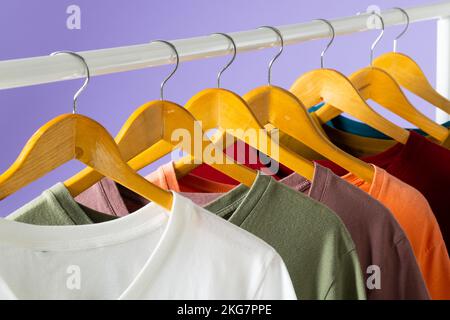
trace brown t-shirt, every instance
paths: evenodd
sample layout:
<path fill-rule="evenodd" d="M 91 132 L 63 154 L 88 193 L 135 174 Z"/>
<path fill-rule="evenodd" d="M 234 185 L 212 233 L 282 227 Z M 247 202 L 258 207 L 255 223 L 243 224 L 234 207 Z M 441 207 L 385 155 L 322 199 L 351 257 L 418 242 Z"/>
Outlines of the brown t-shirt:
<path fill-rule="evenodd" d="M 340 178 L 324 167 L 316 165 L 313 182 L 309 181 L 296 174 L 291 175 L 281 181 L 292 188 L 304 193 L 332 209 L 343 221 L 353 239 L 366 282 L 367 299 L 429 299 L 429 295 L 408 239 L 403 231 L 388 209 L 379 202 L 361 190 Z M 146 200 L 106 179 L 82 193 L 76 200 L 82 204 L 102 212 L 121 216 L 133 211 L 146 203 Z M 178 184 L 172 164 L 167 164 L 152 174 L 147 178 L 161 186 L 177 191 L 190 190 L 182 194 L 200 205 L 206 205 L 223 195 L 224 184 L 216 185 L 212 182 L 194 176 L 188 177 L 187 182 L 191 179 L 197 183 L 202 191 L 209 191 L 210 193 L 193 193 L 192 184 L 186 187 Z"/>

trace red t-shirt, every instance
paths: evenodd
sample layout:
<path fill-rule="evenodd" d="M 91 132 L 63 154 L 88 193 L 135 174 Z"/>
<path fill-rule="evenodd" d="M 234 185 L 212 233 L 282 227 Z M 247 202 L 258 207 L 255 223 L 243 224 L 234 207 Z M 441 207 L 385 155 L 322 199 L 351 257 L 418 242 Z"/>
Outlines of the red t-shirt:
<path fill-rule="evenodd" d="M 379 154 L 362 158 L 366 162 L 371 163 L 386 170 L 386 171 L 420 191 L 428 201 L 435 215 L 441 229 L 447 248 L 450 248 L 450 150 L 436 144 L 430 141 L 426 138 L 416 133 L 411 131 L 409 139 L 405 145 L 399 143 Z M 345 175 L 347 171 L 332 162 L 328 160 L 317 160 L 318 163 L 329 168 L 337 174 L 341 176 Z"/>
<path fill-rule="evenodd" d="M 258 155 L 258 151 L 252 148 L 248 145 L 242 142 L 236 142 L 235 144 L 228 147 L 225 151 L 227 155 L 233 158 L 238 162 L 244 164 L 249 167 L 256 170 L 262 170 L 269 174 L 273 175 L 274 178 L 278 180 L 285 176 L 279 176 L 275 174 L 269 172 L 266 167 L 260 160 Z M 191 176 L 192 175 L 200 177 L 217 182 L 225 184 L 229 184 L 236 185 L 240 183 L 230 177 L 216 170 L 210 166 L 206 164 L 202 164 L 190 172 Z M 183 184 L 183 178 L 178 180 Z"/>

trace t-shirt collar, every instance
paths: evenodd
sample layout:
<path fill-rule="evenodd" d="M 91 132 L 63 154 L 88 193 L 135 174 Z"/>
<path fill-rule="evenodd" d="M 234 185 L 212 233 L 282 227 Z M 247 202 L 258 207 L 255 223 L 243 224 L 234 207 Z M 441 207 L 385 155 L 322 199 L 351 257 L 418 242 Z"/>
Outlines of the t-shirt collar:
<path fill-rule="evenodd" d="M 374 198 L 378 199 L 384 188 L 386 184 L 385 184 L 388 177 L 387 172 L 383 169 L 379 167 L 372 164 L 374 168 L 374 176 L 371 184 L 363 180 L 352 173 L 349 173 L 341 177 L 345 180 L 357 186 L 365 191 Z"/>
<path fill-rule="evenodd" d="M 171 211 L 169 212 L 152 202 L 130 215 L 117 219 L 98 224 L 66 226 L 38 226 L 4 219 L 0 219 L 0 242 L 2 246 L 11 246 L 48 251 L 86 250 L 131 240 L 149 232 L 154 228 L 158 228 L 165 222 L 165 228 L 157 244 L 139 273 L 118 299 L 134 299 L 139 298 L 142 292 L 152 284 L 152 280 L 157 274 L 168 255 L 172 252 L 173 247 L 179 242 L 183 243 L 183 237 L 188 229 L 193 210 L 191 201 L 173 192 L 174 197 Z"/>
<path fill-rule="evenodd" d="M 280 181 L 288 186 L 295 188 L 297 191 L 305 193 L 314 200 L 321 201 L 326 191 L 333 174 L 330 170 L 315 162 L 314 163 L 314 172 L 312 181 L 310 181 L 295 172 Z"/>
<path fill-rule="evenodd" d="M 251 187 L 249 188 L 242 184 L 236 187 L 211 203 L 205 206 L 205 209 L 215 213 L 220 216 L 237 225 L 241 225 L 252 213 L 257 205 L 261 203 L 262 199 L 267 193 L 273 183 L 277 183 L 273 178 L 258 171 L 257 176 Z"/>
<path fill-rule="evenodd" d="M 383 152 L 376 155 L 366 157 L 362 158 L 365 162 L 370 163 L 375 163 L 379 167 L 383 168 L 387 170 L 402 170 L 402 166 L 409 161 L 411 161 L 420 151 L 423 143 L 431 143 L 427 140 L 428 139 L 413 131 L 410 131 L 410 134 L 406 144 L 397 143 L 397 144 Z M 413 156 L 413 158 L 409 157 Z"/>
<path fill-rule="evenodd" d="M 407 163 L 421 152 L 422 146 L 425 143 L 432 143 L 424 137 L 414 131 L 410 131 L 410 135 L 405 145 L 398 143 L 386 150 L 375 155 L 360 158 L 367 163 L 373 163 L 380 167 L 390 171 L 395 170 L 396 172 L 406 170 L 405 163 Z M 319 163 L 324 164 L 334 172 L 341 176 L 345 175 L 347 171 L 329 160 L 318 160 Z"/>

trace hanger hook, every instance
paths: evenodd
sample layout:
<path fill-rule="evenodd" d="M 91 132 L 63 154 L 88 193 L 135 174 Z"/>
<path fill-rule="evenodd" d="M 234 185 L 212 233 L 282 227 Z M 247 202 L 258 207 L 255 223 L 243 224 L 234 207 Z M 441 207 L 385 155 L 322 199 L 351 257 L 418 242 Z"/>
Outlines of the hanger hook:
<path fill-rule="evenodd" d="M 217 77 L 217 87 L 219 88 L 221 87 L 220 82 L 221 84 L 221 77 L 223 72 L 228 69 L 235 59 L 237 54 L 237 47 L 235 42 L 233 38 L 229 35 L 225 33 L 214 33 L 211 35 L 221 35 L 225 37 L 229 40 L 233 47 L 233 55 L 230 61 L 218 72 Z"/>
<path fill-rule="evenodd" d="M 150 43 L 158 42 L 163 43 L 167 45 L 172 49 L 176 56 L 176 63 L 175 67 L 169 75 L 161 82 L 160 89 L 160 100 L 164 100 L 164 88 L 166 83 L 176 72 L 179 66 L 179 54 L 177 50 L 175 44 L 174 46 L 171 42 L 164 40 L 155 40 Z"/>
<path fill-rule="evenodd" d="M 380 20 L 382 29 L 381 33 L 380 33 L 371 46 L 370 59 L 370 65 L 373 66 L 373 62 L 374 50 L 377 45 L 384 35 L 385 27 L 384 21 L 381 15 L 374 11 L 371 14 L 377 16 Z"/>
<path fill-rule="evenodd" d="M 408 13 L 403 9 L 399 7 L 395 7 L 392 9 L 396 9 L 402 12 L 406 18 L 406 25 L 402 32 L 394 39 L 393 46 L 393 52 L 396 53 L 397 51 L 397 44 L 399 39 L 405 34 L 409 27 L 410 23 L 410 18 Z"/>
<path fill-rule="evenodd" d="M 73 56 L 77 58 L 82 62 L 85 67 L 86 73 L 86 78 L 83 84 L 78 90 L 75 94 L 73 98 L 73 114 L 77 114 L 77 101 L 80 94 L 84 91 L 88 84 L 90 80 L 90 72 L 89 67 L 85 59 L 80 54 L 70 51 L 58 51 L 50 54 L 50 56 L 54 56 L 60 54 L 68 54 Z"/>
<path fill-rule="evenodd" d="M 329 26 L 331 33 L 331 38 L 330 40 L 323 51 L 321 53 L 321 67 L 323 70 L 324 66 L 324 58 L 325 54 L 327 51 L 331 46 L 334 41 L 335 37 L 335 30 L 331 22 L 325 19 L 315 19 L 315 21 L 321 21 L 325 23 Z"/>
<path fill-rule="evenodd" d="M 280 40 L 280 49 L 278 53 L 275 56 L 269 63 L 268 74 L 268 85 L 271 85 L 271 72 L 273 63 L 276 61 L 283 51 L 284 47 L 284 40 L 282 35 L 279 29 L 275 27 L 271 26 L 262 26 L 257 29 L 261 29 L 264 28 L 269 29 L 275 32 L 279 38 Z"/>

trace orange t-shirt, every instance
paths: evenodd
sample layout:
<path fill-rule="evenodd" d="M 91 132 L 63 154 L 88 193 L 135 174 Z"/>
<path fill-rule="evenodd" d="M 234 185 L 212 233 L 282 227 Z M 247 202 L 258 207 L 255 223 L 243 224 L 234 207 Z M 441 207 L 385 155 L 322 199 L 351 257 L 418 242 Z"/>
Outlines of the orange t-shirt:
<path fill-rule="evenodd" d="M 381 168 L 374 166 L 375 170 L 375 175 L 372 184 L 370 184 L 350 173 L 342 177 L 349 182 L 357 186 L 366 192 L 389 208 L 405 232 L 410 242 L 432 299 L 450 299 L 450 260 L 447 251 L 439 226 L 433 213 L 427 201 L 421 193 L 412 187 L 391 175 Z"/>

